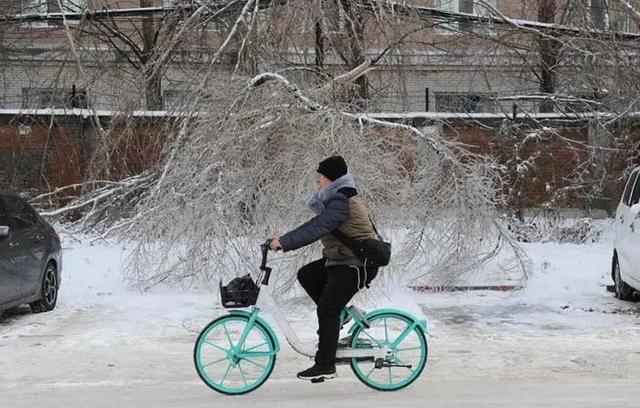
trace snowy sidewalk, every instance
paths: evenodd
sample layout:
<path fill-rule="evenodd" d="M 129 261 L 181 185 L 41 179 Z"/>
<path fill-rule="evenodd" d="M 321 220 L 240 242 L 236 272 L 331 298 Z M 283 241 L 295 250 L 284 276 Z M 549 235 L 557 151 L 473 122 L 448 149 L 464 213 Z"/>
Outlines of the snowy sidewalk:
<path fill-rule="evenodd" d="M 208 321 L 226 312 L 214 303 L 214 295 L 158 293 L 141 295 L 122 290 L 118 277 L 119 250 L 112 248 L 78 248 L 65 252 L 65 271 L 59 307 L 51 313 L 32 315 L 26 307 L 0 318 L 0 407 L 20 408 L 42 405 L 65 408 L 79 406 L 106 407 L 252 407 L 365 407 L 482 407 L 579 407 L 640 406 L 632 391 L 640 382 L 640 304 L 618 302 L 603 286 L 609 282 L 610 245 L 606 242 L 588 245 L 531 244 L 524 246 L 535 265 L 535 274 L 524 291 L 421 294 L 406 292 L 386 302 L 423 313 L 429 322 L 429 362 L 421 378 L 409 388 L 393 394 L 372 391 L 357 381 L 347 366 L 338 367 L 339 379 L 315 386 L 295 379 L 295 373 L 309 364 L 309 359 L 297 356 L 281 337 L 282 349 L 271 377 L 258 391 L 242 397 L 227 397 L 214 393 L 199 381 L 192 364 L 192 347 L 199 331 Z M 316 330 L 299 320 L 294 327 L 309 334 Z"/>

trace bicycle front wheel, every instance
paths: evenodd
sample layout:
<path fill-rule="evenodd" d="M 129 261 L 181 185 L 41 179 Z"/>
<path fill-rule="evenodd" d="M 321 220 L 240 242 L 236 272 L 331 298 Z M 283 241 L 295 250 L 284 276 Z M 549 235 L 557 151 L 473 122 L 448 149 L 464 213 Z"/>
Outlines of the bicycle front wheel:
<path fill-rule="evenodd" d="M 401 314 L 389 313 L 383 313 L 369 319 L 370 329 L 358 327 L 353 334 L 351 347 L 356 349 L 369 348 L 382 348 L 388 345 L 393 353 L 383 360 L 377 362 L 355 358 L 351 359 L 351 368 L 358 379 L 371 388 L 381 391 L 395 391 L 403 388 L 414 382 L 420 375 L 426 366 L 428 351 L 427 342 L 424 333 L 414 320 Z"/>
<path fill-rule="evenodd" d="M 276 359 L 276 350 L 275 341 L 265 326 L 260 322 L 256 321 L 249 331 L 243 344 L 238 344 L 250 318 L 243 315 L 225 315 L 208 324 L 199 335 L 194 348 L 194 361 L 197 373 L 205 384 L 217 392 L 229 395 L 236 395 L 248 393 L 260 387 L 269 377 L 274 367 Z"/>

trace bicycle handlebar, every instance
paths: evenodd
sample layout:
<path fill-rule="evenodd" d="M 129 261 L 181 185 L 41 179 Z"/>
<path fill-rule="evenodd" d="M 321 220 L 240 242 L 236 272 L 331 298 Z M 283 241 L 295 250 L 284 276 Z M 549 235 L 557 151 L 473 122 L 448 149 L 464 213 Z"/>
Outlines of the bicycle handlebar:
<path fill-rule="evenodd" d="M 261 244 L 262 256 L 262 260 L 261 264 L 260 269 L 265 272 L 264 279 L 263 277 L 262 284 L 264 285 L 268 285 L 269 280 L 272 269 L 266 266 L 267 262 L 268 252 L 270 248 L 271 239 L 268 239 L 265 243 Z"/>
<path fill-rule="evenodd" d="M 265 243 L 261 244 L 262 254 L 261 270 L 264 270 L 266 267 L 268 252 L 270 248 L 271 239 L 268 239 Z"/>

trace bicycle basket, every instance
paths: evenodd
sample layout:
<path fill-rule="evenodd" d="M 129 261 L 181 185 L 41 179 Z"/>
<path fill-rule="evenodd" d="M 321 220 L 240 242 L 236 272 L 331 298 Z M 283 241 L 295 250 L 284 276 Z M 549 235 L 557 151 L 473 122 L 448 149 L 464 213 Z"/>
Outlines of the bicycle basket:
<path fill-rule="evenodd" d="M 225 308 L 241 308 L 251 306 L 256 304 L 259 291 L 259 287 L 255 283 L 249 274 L 242 277 L 235 278 L 224 287 L 220 281 L 220 295 L 222 306 Z"/>

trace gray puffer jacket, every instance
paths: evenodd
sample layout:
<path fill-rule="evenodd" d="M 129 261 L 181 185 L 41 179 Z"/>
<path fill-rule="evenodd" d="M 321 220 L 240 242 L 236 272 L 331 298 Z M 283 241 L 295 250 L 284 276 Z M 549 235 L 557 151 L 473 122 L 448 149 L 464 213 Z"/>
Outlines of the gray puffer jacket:
<path fill-rule="evenodd" d="M 368 212 L 361 197 L 357 195 L 355 188 L 346 187 L 339 190 L 327 198 L 324 210 L 318 215 L 297 228 L 279 238 L 284 251 L 291 251 L 310 244 L 320 239 L 324 247 L 323 254 L 326 259 L 326 266 L 350 265 L 357 266 L 363 266 L 362 262 L 356 257 L 350 249 L 331 234 L 336 228 L 353 239 L 357 240 L 377 238 L 369 217 Z"/>

